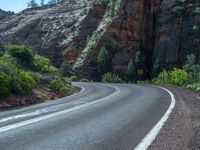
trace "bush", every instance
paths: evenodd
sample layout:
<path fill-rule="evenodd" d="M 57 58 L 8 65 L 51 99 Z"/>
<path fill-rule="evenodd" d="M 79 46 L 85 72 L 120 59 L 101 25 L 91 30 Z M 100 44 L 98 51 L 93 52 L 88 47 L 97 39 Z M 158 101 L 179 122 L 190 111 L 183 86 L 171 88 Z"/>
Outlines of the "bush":
<path fill-rule="evenodd" d="M 183 69 L 187 72 L 189 76 L 188 78 L 188 82 L 192 84 L 192 83 L 196 82 L 200 82 L 200 65 L 198 65 L 196 59 L 195 55 L 191 54 L 192 55 L 188 55 L 187 58 L 186 64 L 184 65 Z"/>
<path fill-rule="evenodd" d="M 66 62 L 64 62 L 59 70 L 60 74 L 63 76 L 71 76 L 75 75 L 75 72 L 73 70 L 71 65 Z"/>
<path fill-rule="evenodd" d="M 104 47 L 102 47 L 99 54 L 97 58 L 97 63 L 99 70 L 102 74 L 106 73 L 109 69 L 109 54 L 106 48 Z"/>
<path fill-rule="evenodd" d="M 18 69 L 17 70 L 17 71 L 15 75 L 13 76 L 11 81 L 12 85 L 12 92 L 18 94 L 26 94 L 32 91 L 33 88 L 36 84 L 35 80 L 27 73 L 22 70 Z"/>
<path fill-rule="evenodd" d="M 70 77 L 71 81 L 78 81 L 78 80 L 76 76 L 72 76 Z"/>
<path fill-rule="evenodd" d="M 186 85 L 188 81 L 188 73 L 181 69 L 179 69 L 173 68 L 175 69 L 171 72 L 170 77 L 171 79 L 170 80 L 171 84 L 173 84 L 181 86 Z"/>
<path fill-rule="evenodd" d="M 123 82 L 122 79 L 119 78 L 118 75 L 113 74 L 109 73 L 106 73 L 102 78 L 102 82 L 107 83 L 122 83 Z"/>
<path fill-rule="evenodd" d="M 40 81 L 42 78 L 39 73 L 33 72 L 27 72 L 29 76 L 31 76 L 36 82 L 36 83 L 40 82 Z"/>
<path fill-rule="evenodd" d="M 0 72 L 0 98 L 1 98 L 8 95 L 10 91 L 10 85 L 11 77 L 8 75 L 1 71 Z"/>
<path fill-rule="evenodd" d="M 179 69 L 173 68 L 175 69 L 170 72 L 168 72 L 165 70 L 160 73 L 157 78 L 153 79 L 153 82 L 157 84 L 173 84 L 181 86 L 186 85 L 188 81 L 188 76 L 187 72 L 183 71 L 185 70 Z"/>
<path fill-rule="evenodd" d="M 19 59 L 22 65 L 30 66 L 33 62 L 33 54 L 32 50 L 28 47 L 24 45 L 15 45 L 9 44 L 11 45 L 6 46 L 6 48 L 11 56 L 16 58 Z"/>
<path fill-rule="evenodd" d="M 187 85 L 187 88 L 191 88 L 196 90 L 199 91 L 200 91 L 200 83 L 198 82 L 199 83 L 195 83 Z"/>
<path fill-rule="evenodd" d="M 15 67 L 14 62 L 12 62 L 11 58 L 7 57 L 0 57 L 0 71 L 4 72 L 4 73 L 9 75 L 14 74 L 16 70 L 16 65 Z"/>
<path fill-rule="evenodd" d="M 81 81 L 79 82 L 89 82 L 89 80 L 85 78 L 83 78 L 79 80 Z"/>
<path fill-rule="evenodd" d="M 49 59 L 39 55 L 35 55 L 34 58 L 34 62 L 33 66 L 34 64 L 34 68 L 37 72 L 38 71 L 46 73 L 49 73 L 58 74 L 58 69 L 56 67 L 52 66 Z"/>
<path fill-rule="evenodd" d="M 3 44 L 0 43 L 0 57 L 3 56 L 4 52 L 5 52 L 5 48 Z"/>
<path fill-rule="evenodd" d="M 50 82 L 49 87 L 50 89 L 56 92 L 63 92 L 68 91 L 71 86 L 71 83 L 69 79 L 60 77 L 60 78 L 55 79 Z"/>

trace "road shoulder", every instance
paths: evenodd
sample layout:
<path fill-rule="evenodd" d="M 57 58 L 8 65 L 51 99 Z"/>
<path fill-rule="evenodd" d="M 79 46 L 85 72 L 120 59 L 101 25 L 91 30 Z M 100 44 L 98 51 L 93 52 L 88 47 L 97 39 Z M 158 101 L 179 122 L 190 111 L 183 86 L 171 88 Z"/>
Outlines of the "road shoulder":
<path fill-rule="evenodd" d="M 149 149 L 152 150 L 184 150 L 196 150 L 200 149 L 200 102 L 199 93 L 196 92 L 192 90 L 174 86 L 165 86 L 165 88 L 166 88 L 172 92 L 175 96 L 176 100 L 176 105 L 173 111 L 168 120 L 162 129 L 152 145 L 151 145 Z"/>

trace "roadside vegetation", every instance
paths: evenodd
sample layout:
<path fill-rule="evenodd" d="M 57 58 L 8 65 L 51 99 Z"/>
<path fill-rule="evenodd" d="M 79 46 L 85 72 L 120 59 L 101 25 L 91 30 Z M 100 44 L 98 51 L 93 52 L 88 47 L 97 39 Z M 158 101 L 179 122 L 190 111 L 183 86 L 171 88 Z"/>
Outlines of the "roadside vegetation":
<path fill-rule="evenodd" d="M 38 99 L 52 99 L 66 95 L 72 94 L 78 90 L 71 85 L 71 79 L 66 77 L 62 74 L 61 70 L 52 65 L 49 59 L 34 53 L 30 48 L 24 45 L 14 45 L 10 44 L 8 45 L 4 45 L 0 44 L 0 98 L 0 102 L 4 102 L 9 101 L 11 95 L 14 95 L 18 97 L 21 96 L 29 97 L 34 95 Z"/>
<path fill-rule="evenodd" d="M 174 68 L 171 70 L 167 70 L 163 69 L 159 74 L 150 81 L 139 81 L 139 83 L 146 83 L 163 84 L 170 84 L 174 85 L 181 86 L 194 89 L 199 91 L 200 89 L 200 67 L 194 54 L 192 54 L 187 56 L 187 60 L 185 64 L 182 68 Z"/>

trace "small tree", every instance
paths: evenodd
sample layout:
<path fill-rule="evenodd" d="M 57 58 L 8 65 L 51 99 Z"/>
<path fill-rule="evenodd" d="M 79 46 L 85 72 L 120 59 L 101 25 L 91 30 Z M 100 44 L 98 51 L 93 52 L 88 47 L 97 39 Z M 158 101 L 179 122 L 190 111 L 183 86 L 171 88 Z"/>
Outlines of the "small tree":
<path fill-rule="evenodd" d="M 197 64 L 196 57 L 194 54 L 190 54 L 192 55 L 188 55 L 187 58 L 186 63 L 183 68 L 189 75 L 189 81 L 190 83 L 195 82 L 200 82 L 200 65 Z"/>
<path fill-rule="evenodd" d="M 128 64 L 127 71 L 128 75 L 128 79 L 131 81 L 135 80 L 135 65 L 132 59 L 131 58 Z"/>
<path fill-rule="evenodd" d="M 41 0 L 40 4 L 42 7 L 45 6 L 45 0 Z"/>
<path fill-rule="evenodd" d="M 153 66 L 152 73 L 152 77 L 155 77 L 161 72 L 162 68 L 161 70 L 161 65 L 158 59 L 157 58 Z"/>
<path fill-rule="evenodd" d="M 35 8 L 40 6 L 36 3 L 36 1 L 35 0 L 30 0 L 32 1 L 28 2 L 28 8 Z"/>
<path fill-rule="evenodd" d="M 109 69 L 109 55 L 107 49 L 104 47 L 102 47 L 99 54 L 97 58 L 97 63 L 100 73 L 105 74 Z"/>
<path fill-rule="evenodd" d="M 4 54 L 5 50 L 5 49 L 4 45 L 0 43 L 0 56 L 2 56 Z"/>

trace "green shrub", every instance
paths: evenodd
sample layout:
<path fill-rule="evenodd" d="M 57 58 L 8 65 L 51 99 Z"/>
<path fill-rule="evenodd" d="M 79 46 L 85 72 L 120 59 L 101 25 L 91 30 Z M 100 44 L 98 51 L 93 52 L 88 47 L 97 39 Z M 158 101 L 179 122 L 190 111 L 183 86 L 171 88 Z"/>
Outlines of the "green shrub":
<path fill-rule="evenodd" d="M 76 76 L 72 76 L 70 77 L 71 81 L 78 81 L 78 80 Z"/>
<path fill-rule="evenodd" d="M 1 71 L 0 72 L 0 98 L 1 98 L 8 95 L 10 91 L 10 85 L 11 77 L 8 75 Z"/>
<path fill-rule="evenodd" d="M 38 74 L 40 73 L 32 72 L 27 72 L 29 76 L 31 76 L 36 82 L 36 83 L 40 82 L 41 78 L 42 77 Z"/>
<path fill-rule="evenodd" d="M 188 80 L 188 76 L 187 72 L 183 71 L 185 70 L 174 68 L 173 70 L 168 72 L 165 70 L 160 73 L 157 78 L 153 79 L 153 82 L 157 84 L 172 84 L 182 86 L 187 84 Z"/>
<path fill-rule="evenodd" d="M 64 62 L 59 70 L 59 73 L 63 76 L 71 76 L 75 75 L 75 73 L 72 68 L 72 67 L 69 63 L 65 62 Z"/>
<path fill-rule="evenodd" d="M 117 75 L 110 73 L 106 73 L 102 78 L 102 82 L 107 83 L 122 83 L 123 82 L 122 79 L 119 78 L 118 75 Z"/>
<path fill-rule="evenodd" d="M 1 71 L 9 75 L 14 74 L 16 72 L 16 68 L 17 68 L 12 61 L 11 58 L 7 57 L 0 57 L 0 71 Z"/>
<path fill-rule="evenodd" d="M 97 58 L 97 63 L 99 70 L 102 74 L 106 73 L 109 69 L 109 60 L 110 62 L 109 58 L 109 54 L 106 48 L 104 47 L 102 47 L 99 54 Z"/>
<path fill-rule="evenodd" d="M 0 57 L 3 56 L 3 55 L 5 51 L 5 46 L 4 45 L 0 43 Z"/>
<path fill-rule="evenodd" d="M 89 82 L 89 80 L 85 78 L 83 78 L 79 80 L 81 81 L 79 82 Z"/>
<path fill-rule="evenodd" d="M 194 83 L 187 85 L 187 88 L 191 88 L 196 90 L 199 91 L 200 91 L 200 83 L 198 82 L 199 83 Z"/>
<path fill-rule="evenodd" d="M 17 71 L 15 75 L 14 74 L 11 81 L 12 85 L 12 89 L 11 87 L 13 93 L 20 94 L 26 94 L 32 91 L 33 88 L 36 84 L 35 80 L 27 73 L 22 70 L 18 69 L 17 70 Z"/>
<path fill-rule="evenodd" d="M 164 70 L 160 73 L 159 74 L 156 78 L 155 77 L 152 81 L 153 83 L 158 84 L 169 84 L 170 82 L 170 76 L 169 72 L 168 72 L 165 70 Z"/>
<path fill-rule="evenodd" d="M 173 84 L 181 86 L 186 85 L 188 81 L 188 73 L 181 69 L 179 69 L 173 68 L 175 69 L 171 72 L 170 76 L 171 80 L 170 78 L 170 83 Z"/>
<path fill-rule="evenodd" d="M 50 89 L 56 92 L 62 92 L 69 91 L 69 88 L 71 88 L 71 81 L 67 78 L 60 77 L 60 78 L 55 79 L 50 82 L 49 87 Z"/>
<path fill-rule="evenodd" d="M 22 65 L 26 65 L 30 66 L 33 62 L 33 54 L 32 50 L 28 47 L 24 45 L 15 45 L 9 44 L 11 45 L 6 46 L 6 48 L 8 51 L 8 52 L 11 56 L 16 58 L 19 59 Z"/>
<path fill-rule="evenodd" d="M 34 58 L 34 62 L 33 66 L 34 64 L 34 68 L 37 72 L 38 71 L 46 73 L 49 73 L 58 74 L 58 69 L 56 67 L 52 66 L 49 59 L 39 55 L 35 55 Z"/>
<path fill-rule="evenodd" d="M 184 65 L 183 69 L 187 72 L 189 76 L 188 78 L 188 82 L 192 84 L 192 83 L 196 82 L 200 82 L 200 65 L 198 65 L 196 59 L 195 55 L 191 54 L 192 55 L 188 55 L 187 58 L 186 64 Z"/>

